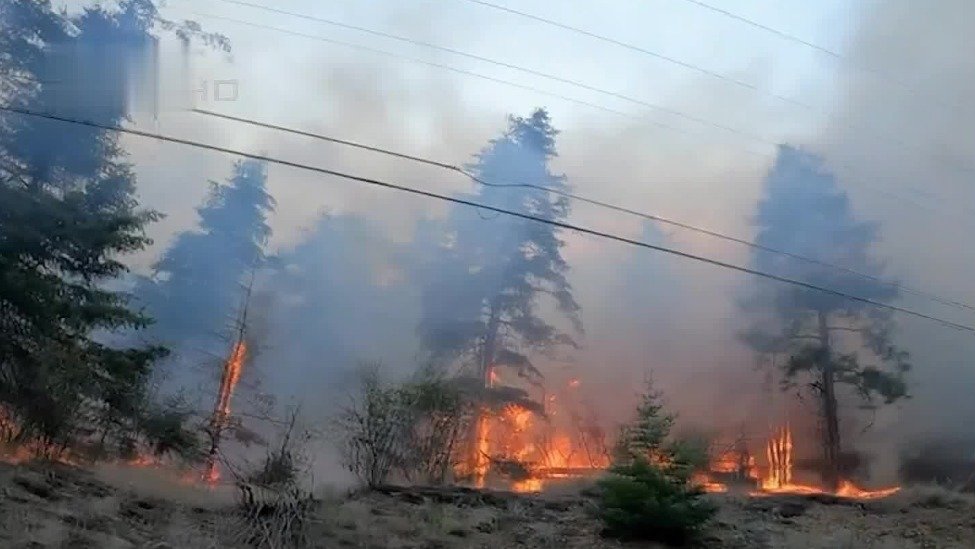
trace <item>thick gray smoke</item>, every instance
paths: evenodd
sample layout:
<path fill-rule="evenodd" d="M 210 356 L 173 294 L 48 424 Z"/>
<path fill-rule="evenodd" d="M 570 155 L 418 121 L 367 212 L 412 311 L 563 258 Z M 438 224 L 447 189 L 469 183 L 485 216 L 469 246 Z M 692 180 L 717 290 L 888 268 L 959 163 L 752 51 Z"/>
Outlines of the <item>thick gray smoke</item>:
<path fill-rule="evenodd" d="M 970 304 L 975 303 L 975 288 L 971 283 L 975 257 L 965 236 L 975 231 L 975 142 L 972 138 L 975 113 L 970 101 L 975 88 L 975 63 L 963 53 L 975 49 L 975 4 L 961 0 L 950 0 L 929 4 L 898 0 L 864 10 L 849 50 L 852 61 L 899 80 L 901 85 L 860 72 L 850 72 L 843 80 L 841 101 L 822 135 L 820 145 L 848 179 L 889 189 L 909 197 L 914 203 L 873 197 L 849 186 L 856 203 L 867 215 L 883 222 L 882 254 L 892 259 L 889 263 L 903 281 Z M 900 320 L 904 343 L 914 354 L 913 401 L 905 404 L 896 420 L 869 433 L 876 441 L 891 437 L 907 441 L 923 438 L 955 437 L 974 438 L 969 424 L 975 416 L 975 401 L 969 397 L 975 384 L 975 337 L 917 320 Z M 911 304 L 971 325 L 975 315 L 912 300 Z"/>
<path fill-rule="evenodd" d="M 880 223 L 875 253 L 893 279 L 962 301 L 975 304 L 975 255 L 965 248 L 966 236 L 974 233 L 975 109 L 968 104 L 975 89 L 975 66 L 966 52 L 975 51 L 975 6 L 965 0 L 926 3 L 892 0 L 860 11 L 844 52 L 855 66 L 869 67 L 888 76 L 882 78 L 830 59 L 817 64 L 825 73 L 809 75 L 822 115 L 788 107 L 744 90 L 659 66 L 643 58 L 517 21 L 488 18 L 457 7 L 376 14 L 358 2 L 327 9 L 311 2 L 294 2 L 293 9 L 357 22 L 559 73 L 566 72 L 563 54 L 606 60 L 605 66 L 586 62 L 582 78 L 755 134 L 805 147 L 821 155 L 849 196 L 857 219 Z M 753 239 L 753 219 L 775 151 L 711 129 L 623 104 L 630 117 L 620 117 L 526 91 L 301 38 L 203 18 L 205 28 L 226 33 L 234 46 L 233 58 L 193 51 L 194 80 L 237 79 L 241 98 L 235 102 L 209 102 L 200 106 L 461 164 L 503 130 L 507 114 L 523 115 L 544 104 L 561 132 L 552 171 L 563 172 L 576 193 Z M 256 365 L 268 388 L 283 398 L 315 403 L 309 410 L 319 421 L 349 387 L 356 362 L 380 359 L 398 374 L 415 366 L 420 316 L 414 237 L 420 220 L 443 218 L 448 208 L 440 203 L 270 164 L 267 188 L 278 202 L 269 252 L 281 257 L 281 270 L 259 279 L 256 319 L 263 341 Z M 746 424 L 762 429 L 775 418 L 769 407 L 790 397 L 766 388 L 750 352 L 734 336 L 741 327 L 735 300 L 754 280 L 747 275 L 565 232 L 565 258 L 587 336 L 571 364 L 538 362 L 552 374 L 569 368 L 611 422 L 623 418 L 645 370 L 653 369 L 670 403 L 686 421 L 728 431 Z M 915 398 L 883 413 L 856 444 L 889 452 L 924 435 L 962 435 L 974 417 L 975 338 L 928 322 L 898 317 L 898 340 L 915 356 L 910 388 Z M 163 113 L 158 120 L 136 120 L 149 129 L 446 193 L 470 193 L 475 185 L 455 174 L 316 141 L 180 113 Z M 145 269 L 176 235 L 196 222 L 194 209 L 205 196 L 205 179 L 225 180 L 235 158 L 127 137 L 145 202 L 170 216 L 152 230 L 158 246 L 132 264 Z M 662 225 L 651 235 L 641 220 L 574 203 L 571 221 L 745 265 L 749 249 Z M 744 60 L 728 70 L 743 80 L 761 82 L 794 74 L 757 61 L 783 45 L 772 39 L 740 52 Z M 975 323 L 975 315 L 904 295 L 898 303 L 968 324 Z M 524 77 L 427 51 L 406 53 L 514 80 Z M 592 20 L 605 34 L 635 33 L 626 40 L 665 47 L 640 29 L 619 29 L 605 23 L 620 10 Z M 270 25 L 326 36 L 323 27 L 276 17 Z M 462 22 L 475 30 L 469 33 L 441 33 L 441 22 Z M 512 52 L 513 34 L 531 39 L 539 47 Z M 263 22 L 260 12 L 230 13 L 208 3 L 207 10 Z M 549 89 L 605 104 L 607 99 L 552 85 Z M 690 134 L 661 130 L 654 122 L 677 125 Z M 728 27 L 715 40 L 752 31 Z M 499 218 L 483 222 L 485 230 L 508 221 Z M 341 38 L 366 43 L 361 35 L 345 34 Z M 162 52 L 182 50 L 164 43 Z"/>

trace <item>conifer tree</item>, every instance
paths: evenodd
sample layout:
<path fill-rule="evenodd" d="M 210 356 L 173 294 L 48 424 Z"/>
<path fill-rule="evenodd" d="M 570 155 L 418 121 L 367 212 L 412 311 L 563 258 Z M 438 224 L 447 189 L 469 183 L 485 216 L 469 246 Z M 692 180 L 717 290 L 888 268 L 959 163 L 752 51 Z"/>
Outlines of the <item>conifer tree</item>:
<path fill-rule="evenodd" d="M 742 337 L 757 352 L 774 355 L 782 369 L 784 387 L 789 388 L 802 384 L 817 395 L 823 420 L 824 480 L 835 488 L 841 477 L 840 387 L 850 387 L 869 407 L 879 401 L 888 404 L 908 395 L 903 376 L 909 369 L 908 354 L 892 343 L 893 322 L 888 312 L 844 297 L 794 286 L 774 285 L 762 282 L 742 305 L 754 318 L 754 322 Z M 899 295 L 896 286 L 876 281 L 883 275 L 883 265 L 871 256 L 870 248 L 877 240 L 877 225 L 855 220 L 847 195 L 839 187 L 835 176 L 825 168 L 820 158 L 784 144 L 779 149 L 777 159 L 766 179 L 766 196 L 760 203 L 756 221 L 759 226 L 757 244 L 839 265 L 874 278 L 870 278 L 758 250 L 753 257 L 754 268 L 876 301 L 890 301 Z"/>

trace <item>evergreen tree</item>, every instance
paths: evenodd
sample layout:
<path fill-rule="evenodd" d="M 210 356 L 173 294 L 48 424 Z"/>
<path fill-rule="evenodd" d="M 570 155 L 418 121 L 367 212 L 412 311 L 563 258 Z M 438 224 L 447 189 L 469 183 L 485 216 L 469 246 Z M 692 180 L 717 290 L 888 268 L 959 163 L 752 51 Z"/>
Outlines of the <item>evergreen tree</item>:
<path fill-rule="evenodd" d="M 139 280 L 136 292 L 156 322 L 152 333 L 168 344 L 178 348 L 190 340 L 198 342 L 217 339 L 213 335 L 225 332 L 240 304 L 247 275 L 265 263 L 265 247 L 272 232 L 266 220 L 276 204 L 266 190 L 266 165 L 262 162 L 248 160 L 235 163 L 233 174 L 225 185 L 212 182 L 208 198 L 197 210 L 199 221 L 197 228 L 179 234 L 154 266 L 154 278 Z"/>
<path fill-rule="evenodd" d="M 788 360 L 777 360 L 783 369 L 785 387 L 793 387 L 802 379 L 819 397 L 823 421 L 824 479 L 833 486 L 840 480 L 840 438 L 838 384 L 851 387 L 870 406 L 878 397 L 887 404 L 907 395 L 903 375 L 909 368 L 908 355 L 890 342 L 893 326 L 889 313 L 863 303 L 797 286 L 761 284 L 742 306 L 757 316 L 755 322 L 743 336 L 745 341 L 759 353 L 788 356 Z M 883 266 L 870 256 L 870 247 L 877 239 L 877 225 L 855 220 L 847 195 L 838 188 L 836 178 L 823 167 L 821 159 L 793 147 L 781 146 L 775 163 L 766 180 L 766 197 L 760 202 L 757 219 L 759 227 L 757 244 L 834 263 L 875 278 L 882 276 Z M 753 258 L 754 268 L 876 301 L 889 301 L 897 296 L 896 287 L 844 272 L 757 250 Z"/>
<path fill-rule="evenodd" d="M 566 277 L 569 268 L 561 253 L 563 242 L 556 227 L 527 220 L 501 218 L 485 219 L 478 211 L 465 207 L 452 209 L 444 230 L 446 237 L 424 278 L 427 283 L 422 299 L 423 315 L 420 331 L 425 348 L 440 362 L 459 360 L 465 365 L 473 367 L 485 386 L 491 386 L 491 372 L 496 368 L 506 368 L 531 381 L 541 376 L 527 355 L 533 351 L 551 352 L 560 345 L 576 345 L 571 335 L 544 320 L 539 313 L 540 296 L 552 297 L 558 310 L 566 316 L 577 332 L 581 332 L 577 305 Z M 539 108 L 527 118 L 511 117 L 506 132 L 481 152 L 469 170 L 487 183 L 529 183 L 567 190 L 565 178 L 550 171 L 548 163 L 556 154 L 554 129 L 545 110 Z M 524 188 L 480 186 L 473 199 L 555 220 L 565 219 L 570 211 L 567 199 Z"/>
<path fill-rule="evenodd" d="M 114 348 L 101 343 L 94 336 L 95 331 L 144 326 L 148 319 L 128 309 L 126 295 L 104 289 L 102 283 L 122 275 L 126 269 L 118 258 L 150 243 L 142 229 L 159 215 L 139 208 L 134 197 L 135 177 L 113 132 L 16 115 L 5 115 L 0 123 L 0 381 L 0 401 L 19 419 L 23 436 L 36 436 L 64 445 L 87 418 L 109 428 L 131 423 L 140 410 L 150 365 L 165 352 L 160 347 Z M 6 100 L 30 109 L 117 124 L 127 115 L 118 88 L 125 75 L 92 45 L 123 45 L 135 49 L 151 47 L 152 14 L 142 13 L 139 2 L 124 2 L 116 13 L 93 7 L 71 21 L 47 2 L 7 1 L 1 2 L 0 70 L 14 83 L 4 90 Z M 68 81 L 79 90 L 105 89 L 97 109 L 83 91 L 74 96 L 63 92 Z M 95 419 L 80 413 L 102 410 Z"/>
<path fill-rule="evenodd" d="M 598 482 L 600 497 L 599 514 L 606 526 L 605 534 L 624 539 L 646 539 L 681 545 L 697 536 L 716 511 L 714 505 L 704 499 L 703 489 L 691 480 L 691 476 L 696 466 L 701 465 L 701 456 L 689 444 L 673 440 L 670 435 L 676 416 L 666 412 L 661 393 L 654 388 L 652 381 L 648 379 L 646 389 L 640 397 L 634 420 L 621 429 L 615 456 L 608 475 Z"/>
<path fill-rule="evenodd" d="M 126 294 L 106 289 L 106 284 L 126 272 L 120 258 L 149 244 L 143 227 L 159 217 L 155 211 L 140 209 L 134 195 L 136 180 L 115 132 L 16 114 L 4 114 L 0 120 L 0 404 L 18 421 L 21 437 L 43 440 L 56 446 L 69 444 L 80 429 L 94 427 L 117 442 L 145 422 L 148 378 L 152 364 L 166 352 L 159 346 L 120 348 L 107 344 L 101 335 L 114 330 L 145 327 L 149 318 L 130 310 Z M 118 61 L 122 57 L 147 58 L 156 44 L 152 30 L 157 24 L 187 39 L 200 31 L 195 25 L 178 26 L 160 19 L 151 0 L 124 0 L 113 9 L 88 8 L 74 18 L 54 9 L 49 0 L 0 0 L 0 95 L 8 105 L 111 125 L 121 124 L 128 115 L 128 84 L 135 80 L 133 64 Z"/>

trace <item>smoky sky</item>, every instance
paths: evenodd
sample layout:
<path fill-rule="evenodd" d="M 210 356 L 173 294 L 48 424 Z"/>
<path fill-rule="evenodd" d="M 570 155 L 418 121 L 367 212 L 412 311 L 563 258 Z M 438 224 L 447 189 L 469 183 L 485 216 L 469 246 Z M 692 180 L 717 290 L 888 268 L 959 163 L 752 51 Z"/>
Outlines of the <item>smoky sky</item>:
<path fill-rule="evenodd" d="M 667 2 L 613 4 L 572 15 L 566 7 L 550 15 L 626 39 L 755 84 L 758 92 L 529 22 L 471 10 L 461 2 L 288 3 L 287 8 L 355 22 L 575 78 L 762 137 L 758 142 L 675 116 L 441 53 L 405 47 L 304 22 L 201 1 L 194 9 L 374 46 L 598 102 L 625 112 L 622 116 L 430 67 L 191 14 L 184 2 L 172 1 L 169 16 L 193 18 L 232 39 L 233 53 L 226 55 L 163 41 L 161 61 L 165 94 L 177 106 L 203 82 L 232 78 L 239 83 L 239 101 L 196 101 L 202 107 L 362 142 L 462 165 L 504 129 L 508 114 L 527 116 L 533 107 L 549 107 L 558 135 L 553 166 L 579 194 L 753 239 L 753 220 L 777 143 L 788 142 L 820 154 L 849 196 L 856 217 L 879 224 L 876 252 L 891 278 L 958 300 L 975 304 L 975 258 L 965 236 L 975 233 L 975 143 L 973 139 L 975 64 L 966 52 L 975 51 L 975 6 L 965 0 L 944 0 L 931 4 L 894 0 L 844 4 L 845 22 L 831 34 L 816 34 L 844 56 L 840 61 Z M 309 400 L 322 393 L 319 387 L 347 377 L 349 362 L 380 359 L 405 372 L 412 363 L 418 314 L 410 284 L 371 287 L 369 271 L 396 265 L 421 219 L 445 217 L 447 205 L 271 164 L 267 186 L 277 202 L 271 251 L 289 255 L 294 276 L 266 281 L 268 349 L 259 367 L 278 391 Z M 568 369 L 607 404 L 605 415 L 618 420 L 628 411 L 625 395 L 652 368 L 671 405 L 690 422 L 735 423 L 772 421 L 751 353 L 736 340 L 736 299 L 754 278 L 663 254 L 567 233 L 565 253 L 587 334 L 571 365 L 547 364 L 553 373 Z M 913 399 L 881 413 L 863 444 L 898 444 L 929 433 L 960 434 L 974 416 L 974 337 L 919 320 L 899 318 L 899 339 L 914 354 Z M 469 193 L 475 184 L 454 173 L 312 140 L 210 119 L 174 108 L 133 120 L 139 127 L 445 193 Z M 168 215 L 150 231 L 157 245 L 131 261 L 143 272 L 178 232 L 191 228 L 208 180 L 225 180 L 234 157 L 136 138 L 126 138 L 144 202 Z M 570 221 L 743 265 L 749 260 L 748 248 L 576 203 Z M 752 11 L 753 18 L 805 32 L 835 24 L 838 7 L 827 3 L 833 20 Z M 693 40 L 677 38 L 678 31 L 641 32 L 636 20 L 663 6 Z M 300 316 L 287 314 L 298 283 L 313 287 L 323 307 Z M 970 325 L 975 315 L 906 296 L 899 303 Z M 764 92 L 791 96 L 810 107 L 790 106 Z M 485 231 L 507 221 L 502 217 L 483 221 Z M 531 2 L 536 13 L 545 12 L 544 3 Z"/>

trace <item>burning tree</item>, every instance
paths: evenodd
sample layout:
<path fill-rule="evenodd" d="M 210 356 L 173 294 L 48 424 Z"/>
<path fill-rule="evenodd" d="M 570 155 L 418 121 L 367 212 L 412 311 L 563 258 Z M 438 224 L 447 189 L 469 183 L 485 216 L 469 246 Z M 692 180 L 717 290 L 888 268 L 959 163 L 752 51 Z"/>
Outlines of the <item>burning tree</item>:
<path fill-rule="evenodd" d="M 212 182 L 208 198 L 197 210 L 200 219 L 198 229 L 180 233 L 154 266 L 154 278 L 143 278 L 138 281 L 135 292 L 156 321 L 151 331 L 159 340 L 175 348 L 185 347 L 192 341 L 219 353 L 220 340 L 212 335 L 225 333 L 229 318 L 238 309 L 242 285 L 246 276 L 265 263 L 265 247 L 272 232 L 266 220 L 276 204 L 266 190 L 266 165 L 262 162 L 247 160 L 237 162 L 227 184 Z"/>
<path fill-rule="evenodd" d="M 903 374 L 909 370 L 908 354 L 891 343 L 892 321 L 888 312 L 839 296 L 792 286 L 762 284 L 742 306 L 757 317 L 742 337 L 756 352 L 771 356 L 782 371 L 784 388 L 791 388 L 803 381 L 819 400 L 823 423 L 824 479 L 833 490 L 838 487 L 841 474 L 840 458 L 842 449 L 839 412 L 840 386 L 850 387 L 870 407 L 878 397 L 887 405 L 907 395 Z M 896 286 L 879 282 L 883 266 L 869 256 L 869 247 L 877 240 L 877 226 L 854 220 L 847 195 L 837 188 L 837 178 L 823 168 L 821 159 L 790 146 L 780 146 L 775 164 L 766 179 L 766 197 L 760 202 L 757 220 L 760 227 L 757 244 L 843 266 L 849 272 L 756 250 L 752 263 L 756 269 L 800 280 L 872 300 L 885 301 L 898 297 Z"/>
<path fill-rule="evenodd" d="M 528 399 L 525 391 L 501 384 L 500 371 L 512 372 L 535 384 L 542 376 L 529 357 L 530 351 L 552 351 L 560 345 L 576 345 L 572 337 L 541 318 L 537 310 L 541 295 L 551 296 L 558 310 L 567 316 L 577 333 L 581 331 L 577 305 L 566 277 L 569 268 L 561 253 L 563 243 L 555 227 L 526 220 L 486 219 L 480 212 L 464 207 L 453 209 L 445 226 L 446 240 L 440 245 L 423 278 L 427 283 L 422 299 L 423 317 L 419 330 L 425 347 L 439 363 L 459 362 L 474 373 L 468 384 L 485 408 L 516 402 L 540 412 L 542 408 Z M 550 172 L 548 163 L 556 154 L 554 129 L 545 110 L 536 110 L 528 118 L 510 117 L 508 130 L 478 154 L 476 162 L 468 168 L 489 185 L 478 187 L 474 199 L 554 220 L 564 219 L 570 213 L 568 200 L 525 188 L 490 186 L 495 184 L 528 183 L 566 190 L 565 177 Z M 481 471 L 486 467 L 486 411 L 478 423 L 477 448 L 473 449 L 474 460 Z"/>

